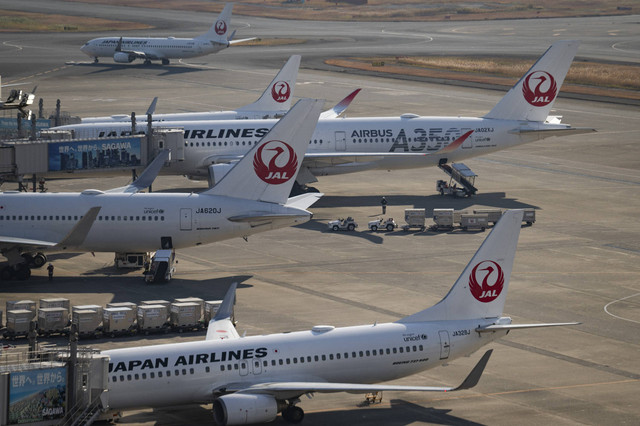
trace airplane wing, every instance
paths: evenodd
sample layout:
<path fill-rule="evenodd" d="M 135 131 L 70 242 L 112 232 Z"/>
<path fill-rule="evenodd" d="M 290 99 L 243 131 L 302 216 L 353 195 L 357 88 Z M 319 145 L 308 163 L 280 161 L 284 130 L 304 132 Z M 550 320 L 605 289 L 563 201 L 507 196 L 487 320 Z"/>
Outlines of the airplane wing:
<path fill-rule="evenodd" d="M 151 185 L 168 159 L 171 151 L 167 149 L 159 152 L 155 159 L 150 163 L 136 180 L 127 186 L 111 189 L 104 192 L 111 193 L 138 193 Z"/>
<path fill-rule="evenodd" d="M 324 112 L 320 114 L 320 119 L 332 118 L 336 118 L 340 116 L 349 106 L 353 100 L 356 96 L 361 90 L 360 87 L 352 92 L 346 97 L 337 104 L 331 109 Z"/>
<path fill-rule="evenodd" d="M 206 340 L 225 339 L 236 339 L 240 337 L 236 330 L 232 317 L 233 315 L 233 308 L 235 304 L 235 292 L 238 284 L 234 281 L 229 288 L 215 316 L 209 323 L 207 331 Z"/>
<path fill-rule="evenodd" d="M 249 223 L 252 228 L 268 225 L 279 220 L 283 220 L 290 221 L 296 218 L 307 219 L 311 213 L 305 214 L 275 214 L 271 212 L 255 212 L 231 217 L 226 219 L 233 222 L 240 222 Z"/>
<path fill-rule="evenodd" d="M 415 391 L 438 392 L 449 392 L 463 390 L 472 388 L 476 386 L 488 362 L 493 350 L 488 350 L 482 357 L 462 383 L 458 387 L 406 386 L 396 385 L 374 384 L 331 383 L 323 382 L 279 382 L 259 383 L 248 386 L 241 383 L 228 385 L 221 387 L 227 392 L 232 392 L 254 394 L 266 394 L 273 395 L 277 398 L 287 399 L 304 394 L 317 392 L 324 393 L 342 392 L 355 393 L 360 393 L 384 391 Z"/>
<path fill-rule="evenodd" d="M 17 247 L 28 247 L 33 250 L 57 249 L 64 250 L 70 247 L 76 247 L 82 244 L 97 217 L 101 207 L 92 207 L 69 232 L 62 240 L 58 242 L 14 237 L 0 236 L 0 248 L 4 251 Z"/>

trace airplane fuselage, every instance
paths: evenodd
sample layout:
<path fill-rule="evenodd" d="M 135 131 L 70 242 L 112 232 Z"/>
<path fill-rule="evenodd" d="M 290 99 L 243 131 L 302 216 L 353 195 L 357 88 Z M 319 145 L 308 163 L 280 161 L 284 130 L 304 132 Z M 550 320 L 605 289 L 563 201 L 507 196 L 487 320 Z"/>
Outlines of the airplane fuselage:
<path fill-rule="evenodd" d="M 193 193 L 144 193 L 132 194 L 104 193 L 100 191 L 89 190 L 82 193 L 0 193 L 0 236 L 44 241 L 61 241 L 72 229 L 83 215 L 92 207 L 101 206 L 100 212 L 80 248 L 69 248 L 69 251 L 114 252 L 136 252 L 153 251 L 161 248 L 161 237 L 170 237 L 175 249 L 195 246 L 234 237 L 251 235 L 255 233 L 306 222 L 310 219 L 310 213 L 304 210 L 286 207 L 278 204 L 211 195 L 201 195 Z M 283 216 L 253 223 L 228 220 L 232 218 L 256 212 Z"/>
<path fill-rule="evenodd" d="M 410 115 L 404 115 L 399 117 L 320 119 L 314 133 L 303 165 L 316 176 L 347 173 L 373 169 L 401 169 L 434 166 L 442 159 L 452 162 L 489 153 L 546 137 L 536 132 L 525 135 L 519 130 L 566 130 L 570 125 L 509 120 L 455 117 L 422 117 Z M 208 176 L 208 165 L 240 157 L 263 136 L 278 120 L 222 120 L 218 121 L 173 121 L 153 124 L 158 127 L 178 127 L 184 129 L 185 159 L 165 169 L 162 173 L 183 174 L 193 176 Z M 132 126 L 128 123 L 95 123 L 64 126 L 58 128 L 73 130 L 76 138 L 109 137 L 130 134 Z M 346 157 L 351 153 L 388 153 L 423 153 L 425 156 L 367 158 L 350 161 L 334 161 L 323 154 L 342 154 Z M 471 133 L 460 146 L 447 150 L 450 144 L 470 130 Z M 144 133 L 146 129 L 145 123 L 138 123 L 137 132 Z"/>
<path fill-rule="evenodd" d="M 108 383 L 109 391 L 109 407 L 115 409 L 171 405 L 213 401 L 214 392 L 224 393 L 225 384 L 284 382 L 377 383 L 407 376 L 445 363 L 461 356 L 470 354 L 494 339 L 504 336 L 505 332 L 477 333 L 473 330 L 480 325 L 496 321 L 490 319 L 413 323 L 407 324 L 393 323 L 337 328 L 322 326 L 317 330 L 249 337 L 227 340 L 213 340 L 111 350 L 102 353 L 110 356 Z"/>
<path fill-rule="evenodd" d="M 208 40 L 195 38 L 152 38 L 122 37 L 122 51 L 128 51 L 143 52 L 146 54 L 158 59 L 178 59 L 198 57 L 217 52 L 228 46 L 217 43 L 212 43 Z M 81 47 L 82 52 L 91 57 L 114 57 L 120 38 L 121 37 L 103 37 L 91 40 Z"/>

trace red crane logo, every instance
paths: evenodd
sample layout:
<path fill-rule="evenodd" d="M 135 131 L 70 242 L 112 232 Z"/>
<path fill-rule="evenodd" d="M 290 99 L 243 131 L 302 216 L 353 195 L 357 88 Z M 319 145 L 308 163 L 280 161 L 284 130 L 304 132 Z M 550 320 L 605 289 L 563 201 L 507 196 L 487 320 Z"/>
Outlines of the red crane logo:
<path fill-rule="evenodd" d="M 553 76 L 545 71 L 533 71 L 525 77 L 522 89 L 525 100 L 532 105 L 538 107 L 546 106 L 554 100 L 557 94 L 557 85 Z M 535 80 L 539 80 L 537 84 L 535 84 Z M 534 83 L 535 87 L 531 88 Z"/>
<path fill-rule="evenodd" d="M 484 303 L 488 303 L 496 299 L 500 294 L 504 286 L 504 274 L 499 264 L 493 261 L 481 261 L 472 270 L 469 279 L 469 288 L 471 293 L 477 300 Z M 478 277 L 484 273 L 485 273 L 483 277 Z"/>
<path fill-rule="evenodd" d="M 224 35 L 227 31 L 227 26 L 226 22 L 222 20 L 218 20 L 215 25 L 215 30 L 216 34 L 220 35 Z"/>
<path fill-rule="evenodd" d="M 284 81 L 277 81 L 272 87 L 271 93 L 274 100 L 279 103 L 282 103 L 288 100 L 291 94 L 291 90 L 289 84 Z"/>
<path fill-rule="evenodd" d="M 293 148 L 283 141 L 273 140 L 260 145 L 254 157 L 253 165 L 256 174 L 260 179 L 269 184 L 278 185 L 286 182 L 295 176 L 298 166 L 298 160 Z M 275 152 L 269 159 L 269 152 Z"/>

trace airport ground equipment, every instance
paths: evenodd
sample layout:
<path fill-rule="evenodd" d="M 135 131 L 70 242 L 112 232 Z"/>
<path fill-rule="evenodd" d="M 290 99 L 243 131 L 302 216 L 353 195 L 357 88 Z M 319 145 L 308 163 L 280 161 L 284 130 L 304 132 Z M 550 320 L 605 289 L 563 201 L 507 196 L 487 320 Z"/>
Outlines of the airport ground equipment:
<path fill-rule="evenodd" d="M 196 302 L 175 302 L 171 304 L 170 313 L 170 327 L 180 333 L 184 331 L 193 331 L 200 330 L 205 327 L 201 320 L 202 313 L 200 304 Z"/>
<path fill-rule="evenodd" d="M 30 323 L 33 319 L 33 312 L 26 309 L 16 309 L 6 311 L 6 329 L 4 333 L 4 338 L 12 340 L 19 337 L 26 337 L 29 332 Z"/>
<path fill-rule="evenodd" d="M 42 308 L 65 308 L 68 312 L 70 307 L 70 303 L 69 299 L 65 298 L 46 298 L 39 300 L 39 306 L 42 310 Z"/>
<path fill-rule="evenodd" d="M 449 164 L 441 161 L 438 165 L 439 168 L 447 174 L 450 178 L 448 183 L 442 180 L 437 181 L 436 189 L 440 192 L 440 195 L 469 196 L 477 194 L 477 188 L 474 186 L 477 175 L 463 163 L 455 163 Z M 461 185 L 460 189 L 452 182 L 454 181 Z"/>
<path fill-rule="evenodd" d="M 176 298 L 174 299 L 174 303 L 197 303 L 200 307 L 200 311 L 201 315 L 197 318 L 200 322 L 203 318 L 204 314 L 205 302 L 203 299 L 196 297 L 186 297 L 184 298 Z"/>
<path fill-rule="evenodd" d="M 60 335 L 64 335 L 68 334 L 69 316 L 69 312 L 67 308 L 61 307 L 51 307 L 49 308 L 40 308 L 38 311 L 37 325 L 38 335 L 41 335 L 45 337 L 56 334 Z"/>
<path fill-rule="evenodd" d="M 396 223 L 392 217 L 387 219 L 381 218 L 381 219 L 373 221 L 368 222 L 368 227 L 370 231 L 375 232 L 379 230 L 386 230 L 390 232 L 398 227 L 397 223 Z"/>
<path fill-rule="evenodd" d="M 136 333 L 136 327 L 135 323 L 136 317 L 136 311 L 129 307 L 108 307 L 103 309 L 103 322 L 102 333 L 111 337 L 115 337 L 119 335 L 131 335 Z"/>
<path fill-rule="evenodd" d="M 536 221 L 536 213 L 535 209 L 524 209 L 523 222 L 530 226 Z"/>
<path fill-rule="evenodd" d="M 36 306 L 36 302 L 31 300 L 20 300 L 16 301 L 6 301 L 6 312 L 13 310 L 28 310 L 32 312 L 32 317 L 29 319 L 31 320 L 35 319 L 37 313 Z"/>
<path fill-rule="evenodd" d="M 495 225 L 499 220 L 504 212 L 503 210 L 499 209 L 474 209 L 473 212 L 474 214 L 478 214 L 482 215 L 483 214 L 487 215 L 487 220 L 493 225 Z"/>
<path fill-rule="evenodd" d="M 168 307 L 160 304 L 156 304 L 150 305 L 142 304 L 138 306 L 137 315 L 137 321 L 138 331 L 146 335 L 153 333 L 168 333 L 170 330 L 170 325 L 167 320 L 169 313 Z"/>
<path fill-rule="evenodd" d="M 137 304 L 132 302 L 111 302 L 106 304 L 107 309 L 108 308 L 113 308 L 126 307 L 131 309 L 135 312 L 137 308 Z"/>
<path fill-rule="evenodd" d="M 164 249 L 160 250 L 157 250 L 151 259 L 149 270 L 145 272 L 145 282 L 149 283 L 164 282 L 169 282 L 175 272 L 175 251 L 172 249 Z"/>
<path fill-rule="evenodd" d="M 422 232 L 426 229 L 425 225 L 426 211 L 425 209 L 405 209 L 404 215 L 406 224 L 402 226 L 402 230 L 406 232 L 413 228 L 419 228 Z"/>
<path fill-rule="evenodd" d="M 358 226 L 358 225 L 353 218 L 349 216 L 350 217 L 344 218 L 340 218 L 336 220 L 330 221 L 328 224 L 328 229 L 335 231 L 354 231 Z"/>
<path fill-rule="evenodd" d="M 460 221 L 461 228 L 465 231 L 476 229 L 483 231 L 488 227 L 488 216 L 485 214 L 462 214 Z"/>
<path fill-rule="evenodd" d="M 222 303 L 222 300 L 213 300 L 209 301 L 204 301 L 204 321 L 207 325 L 214 316 L 215 316 Z M 233 314 L 232 316 L 232 322 L 233 320 Z"/>
<path fill-rule="evenodd" d="M 75 306 L 72 312 L 72 323 L 76 326 L 78 334 L 80 338 L 95 338 L 101 333 L 102 313 L 93 309 L 77 309 Z"/>
<path fill-rule="evenodd" d="M 158 300 L 152 300 L 142 301 L 138 304 L 141 305 L 161 305 L 167 307 L 168 310 L 170 304 L 172 303 L 166 300 L 156 299 Z"/>
<path fill-rule="evenodd" d="M 151 257 L 150 253 L 146 252 L 140 253 L 115 253 L 114 263 L 117 268 L 143 268 L 151 263 Z"/>
<path fill-rule="evenodd" d="M 436 223 L 429 228 L 436 231 L 445 230 L 450 230 L 455 227 L 454 214 L 454 209 L 433 209 L 433 221 Z"/>

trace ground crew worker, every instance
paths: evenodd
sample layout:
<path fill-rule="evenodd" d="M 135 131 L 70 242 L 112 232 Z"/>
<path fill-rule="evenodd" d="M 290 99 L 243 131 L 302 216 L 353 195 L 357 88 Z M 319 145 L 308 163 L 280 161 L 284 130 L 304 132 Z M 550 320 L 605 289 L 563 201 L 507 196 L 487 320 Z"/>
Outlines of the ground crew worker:
<path fill-rule="evenodd" d="M 53 279 L 54 266 L 53 266 L 51 262 L 47 268 L 49 281 L 52 281 Z"/>
<path fill-rule="evenodd" d="M 386 214 L 386 210 L 387 204 L 388 203 L 385 197 L 383 196 L 380 203 L 381 203 L 382 209 L 382 213 L 383 215 Z"/>

